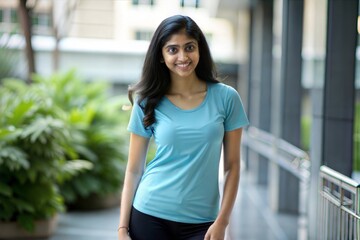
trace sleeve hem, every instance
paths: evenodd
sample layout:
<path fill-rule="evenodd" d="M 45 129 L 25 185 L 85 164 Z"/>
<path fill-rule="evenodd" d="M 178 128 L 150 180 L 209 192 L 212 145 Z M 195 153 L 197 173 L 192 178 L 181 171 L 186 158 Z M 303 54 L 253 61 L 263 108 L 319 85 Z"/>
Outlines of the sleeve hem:
<path fill-rule="evenodd" d="M 131 129 L 127 129 L 128 131 L 137 135 L 147 138 L 151 138 L 152 135 L 148 135 L 139 131 L 138 131 Z"/>
<path fill-rule="evenodd" d="M 233 126 L 228 127 L 224 129 L 226 131 L 224 132 L 232 131 L 236 129 L 242 128 L 250 124 L 248 123 L 250 122 L 243 122 L 245 123 L 241 123 Z"/>

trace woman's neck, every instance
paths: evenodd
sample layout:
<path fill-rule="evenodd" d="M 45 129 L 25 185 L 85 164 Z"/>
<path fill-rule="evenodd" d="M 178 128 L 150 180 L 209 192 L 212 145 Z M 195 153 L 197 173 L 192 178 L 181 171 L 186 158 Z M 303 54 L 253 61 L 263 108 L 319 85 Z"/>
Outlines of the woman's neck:
<path fill-rule="evenodd" d="M 170 88 L 168 94 L 179 94 L 186 95 L 206 91 L 206 82 L 202 81 L 195 76 L 196 77 L 184 78 L 172 78 Z"/>

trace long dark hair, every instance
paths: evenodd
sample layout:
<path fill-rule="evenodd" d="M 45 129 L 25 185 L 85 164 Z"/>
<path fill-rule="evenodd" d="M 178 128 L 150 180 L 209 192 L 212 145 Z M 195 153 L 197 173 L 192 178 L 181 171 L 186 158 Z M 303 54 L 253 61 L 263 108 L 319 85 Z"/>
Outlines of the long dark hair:
<path fill-rule="evenodd" d="M 145 115 L 143 121 L 145 127 L 148 127 L 156 121 L 154 110 L 161 99 L 167 92 L 170 86 L 170 73 L 165 63 L 161 63 L 162 55 L 162 49 L 166 42 L 170 39 L 172 35 L 184 30 L 185 30 L 186 34 L 198 41 L 200 59 L 195 71 L 198 78 L 205 81 L 217 83 L 217 74 L 206 39 L 203 33 L 196 23 L 189 16 L 175 15 L 163 20 L 155 31 L 151 41 L 145 58 L 140 81 L 134 85 L 129 87 L 128 93 L 129 99 L 133 105 L 133 93 L 136 93 L 138 97 L 138 105 L 144 101 L 144 104 L 140 105 L 143 109 Z"/>

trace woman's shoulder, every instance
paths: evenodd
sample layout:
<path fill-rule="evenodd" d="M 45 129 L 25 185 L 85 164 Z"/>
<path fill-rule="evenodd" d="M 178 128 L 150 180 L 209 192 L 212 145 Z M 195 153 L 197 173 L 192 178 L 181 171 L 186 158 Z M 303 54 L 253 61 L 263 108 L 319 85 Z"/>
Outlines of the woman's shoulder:
<path fill-rule="evenodd" d="M 133 100 L 133 105 L 137 105 L 141 107 L 142 108 L 144 108 L 147 102 L 147 98 L 146 97 L 144 98 L 145 97 L 142 98 L 138 95 L 136 95 L 134 101 Z"/>
<path fill-rule="evenodd" d="M 218 94 L 221 95 L 226 95 L 230 94 L 237 93 L 237 92 L 233 87 L 228 85 L 224 83 L 218 82 L 220 83 L 211 83 L 210 82 L 209 87 Z"/>

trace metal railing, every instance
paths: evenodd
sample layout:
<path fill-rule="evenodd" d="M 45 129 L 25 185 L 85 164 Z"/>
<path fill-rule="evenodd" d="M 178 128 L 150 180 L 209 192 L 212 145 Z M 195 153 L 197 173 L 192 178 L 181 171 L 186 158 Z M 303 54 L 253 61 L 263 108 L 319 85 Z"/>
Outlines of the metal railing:
<path fill-rule="evenodd" d="M 360 184 L 351 179 L 325 166 L 321 166 L 320 171 L 320 188 L 319 195 L 320 193 L 318 208 L 317 235 L 319 240 L 331 239 L 342 240 L 355 239 L 360 240 L 360 196 L 359 198 L 360 190 Z"/>
<path fill-rule="evenodd" d="M 309 157 L 307 153 L 301 149 L 289 143 L 282 139 L 278 138 L 271 134 L 255 127 L 249 127 L 243 134 L 243 138 L 242 142 L 248 147 L 254 151 L 262 155 L 291 173 L 302 181 L 307 182 L 309 181 L 310 173 L 310 164 Z"/>
<path fill-rule="evenodd" d="M 360 184 L 349 178 L 325 166 L 321 166 L 320 171 L 320 178 L 317 226 L 317 240 L 330 240 L 334 239 L 339 240 L 360 240 Z M 303 228 L 307 236 L 307 224 L 306 222 L 309 196 L 308 198 L 308 192 L 310 180 L 310 163 L 308 154 L 304 151 L 294 146 L 282 139 L 276 137 L 269 133 L 254 127 L 250 127 L 244 132 L 243 142 L 245 146 L 262 155 L 289 172 L 298 178 L 300 182 L 300 216 L 299 223 L 305 221 L 299 228 Z"/>
<path fill-rule="evenodd" d="M 308 213 L 309 195 L 311 166 L 308 153 L 301 149 L 267 132 L 254 127 L 249 127 L 243 134 L 243 144 L 255 152 L 265 157 L 274 163 L 292 174 L 299 179 L 299 208 L 298 231 L 298 235 L 299 239 L 306 239 L 308 234 L 308 222 L 307 224 Z"/>

